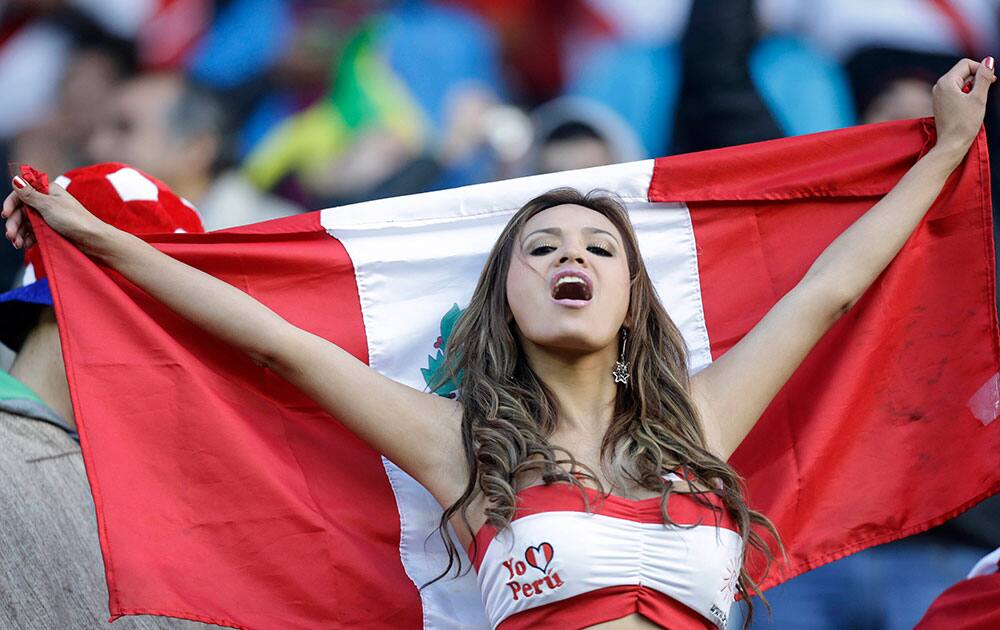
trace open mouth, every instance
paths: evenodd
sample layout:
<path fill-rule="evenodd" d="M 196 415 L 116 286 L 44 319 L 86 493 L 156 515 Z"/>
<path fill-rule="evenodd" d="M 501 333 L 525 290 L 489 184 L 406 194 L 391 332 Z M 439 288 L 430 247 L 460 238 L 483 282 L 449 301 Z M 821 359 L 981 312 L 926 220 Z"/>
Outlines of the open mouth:
<path fill-rule="evenodd" d="M 552 298 L 560 302 L 585 303 L 591 300 L 593 295 L 593 285 L 589 277 L 585 272 L 578 270 L 565 270 L 557 273 L 553 276 L 550 288 Z"/>

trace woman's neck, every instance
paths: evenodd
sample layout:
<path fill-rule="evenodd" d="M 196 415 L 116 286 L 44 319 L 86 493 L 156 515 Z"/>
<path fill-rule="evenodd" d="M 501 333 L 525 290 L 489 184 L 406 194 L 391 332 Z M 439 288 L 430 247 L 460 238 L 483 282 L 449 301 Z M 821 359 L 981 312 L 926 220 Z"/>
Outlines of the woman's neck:
<path fill-rule="evenodd" d="M 528 361 L 537 377 L 550 389 L 559 404 L 559 423 L 557 434 L 579 434 L 603 436 L 612 418 L 617 390 L 611 374 L 616 358 L 614 345 L 595 353 L 575 354 L 553 352 L 524 340 L 522 344 Z"/>

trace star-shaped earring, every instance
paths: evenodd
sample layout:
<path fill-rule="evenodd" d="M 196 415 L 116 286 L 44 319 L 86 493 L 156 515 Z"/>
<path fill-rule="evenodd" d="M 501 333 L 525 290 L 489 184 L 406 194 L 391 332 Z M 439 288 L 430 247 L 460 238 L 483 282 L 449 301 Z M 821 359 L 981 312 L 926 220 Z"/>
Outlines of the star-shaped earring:
<path fill-rule="evenodd" d="M 627 339 L 627 330 L 623 327 L 621 330 L 622 341 L 621 354 L 620 358 L 616 363 L 613 369 L 612 373 L 615 383 L 627 385 L 629 377 L 629 364 L 625 359 L 625 350 Z"/>
<path fill-rule="evenodd" d="M 612 373 L 615 383 L 627 384 L 630 375 L 629 372 L 629 364 L 622 361 L 618 361 L 613 369 Z"/>

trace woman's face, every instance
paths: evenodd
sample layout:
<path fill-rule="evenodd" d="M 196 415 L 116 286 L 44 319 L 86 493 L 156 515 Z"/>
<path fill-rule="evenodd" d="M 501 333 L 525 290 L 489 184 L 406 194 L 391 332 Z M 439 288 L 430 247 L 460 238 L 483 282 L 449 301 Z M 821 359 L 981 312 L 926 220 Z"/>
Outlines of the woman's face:
<path fill-rule="evenodd" d="M 508 302 L 514 319 L 525 340 L 548 349 L 582 353 L 595 352 L 617 343 L 617 335 L 627 313 L 629 302 L 629 271 L 624 241 L 617 228 L 602 214 L 582 206 L 567 204 L 543 210 L 527 221 L 516 238 L 506 284 Z"/>

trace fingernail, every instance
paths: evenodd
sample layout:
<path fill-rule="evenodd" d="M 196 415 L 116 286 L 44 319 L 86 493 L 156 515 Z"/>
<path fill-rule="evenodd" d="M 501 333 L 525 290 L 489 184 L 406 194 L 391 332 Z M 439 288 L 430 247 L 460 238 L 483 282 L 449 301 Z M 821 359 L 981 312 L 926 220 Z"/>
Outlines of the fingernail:
<path fill-rule="evenodd" d="M 992 71 L 994 68 L 994 58 L 991 56 L 989 56 L 985 58 L 983 62 L 986 67 Z"/>
<path fill-rule="evenodd" d="M 20 189 L 24 189 L 26 187 L 26 183 L 18 176 L 13 177 L 13 184 L 16 188 Z"/>

